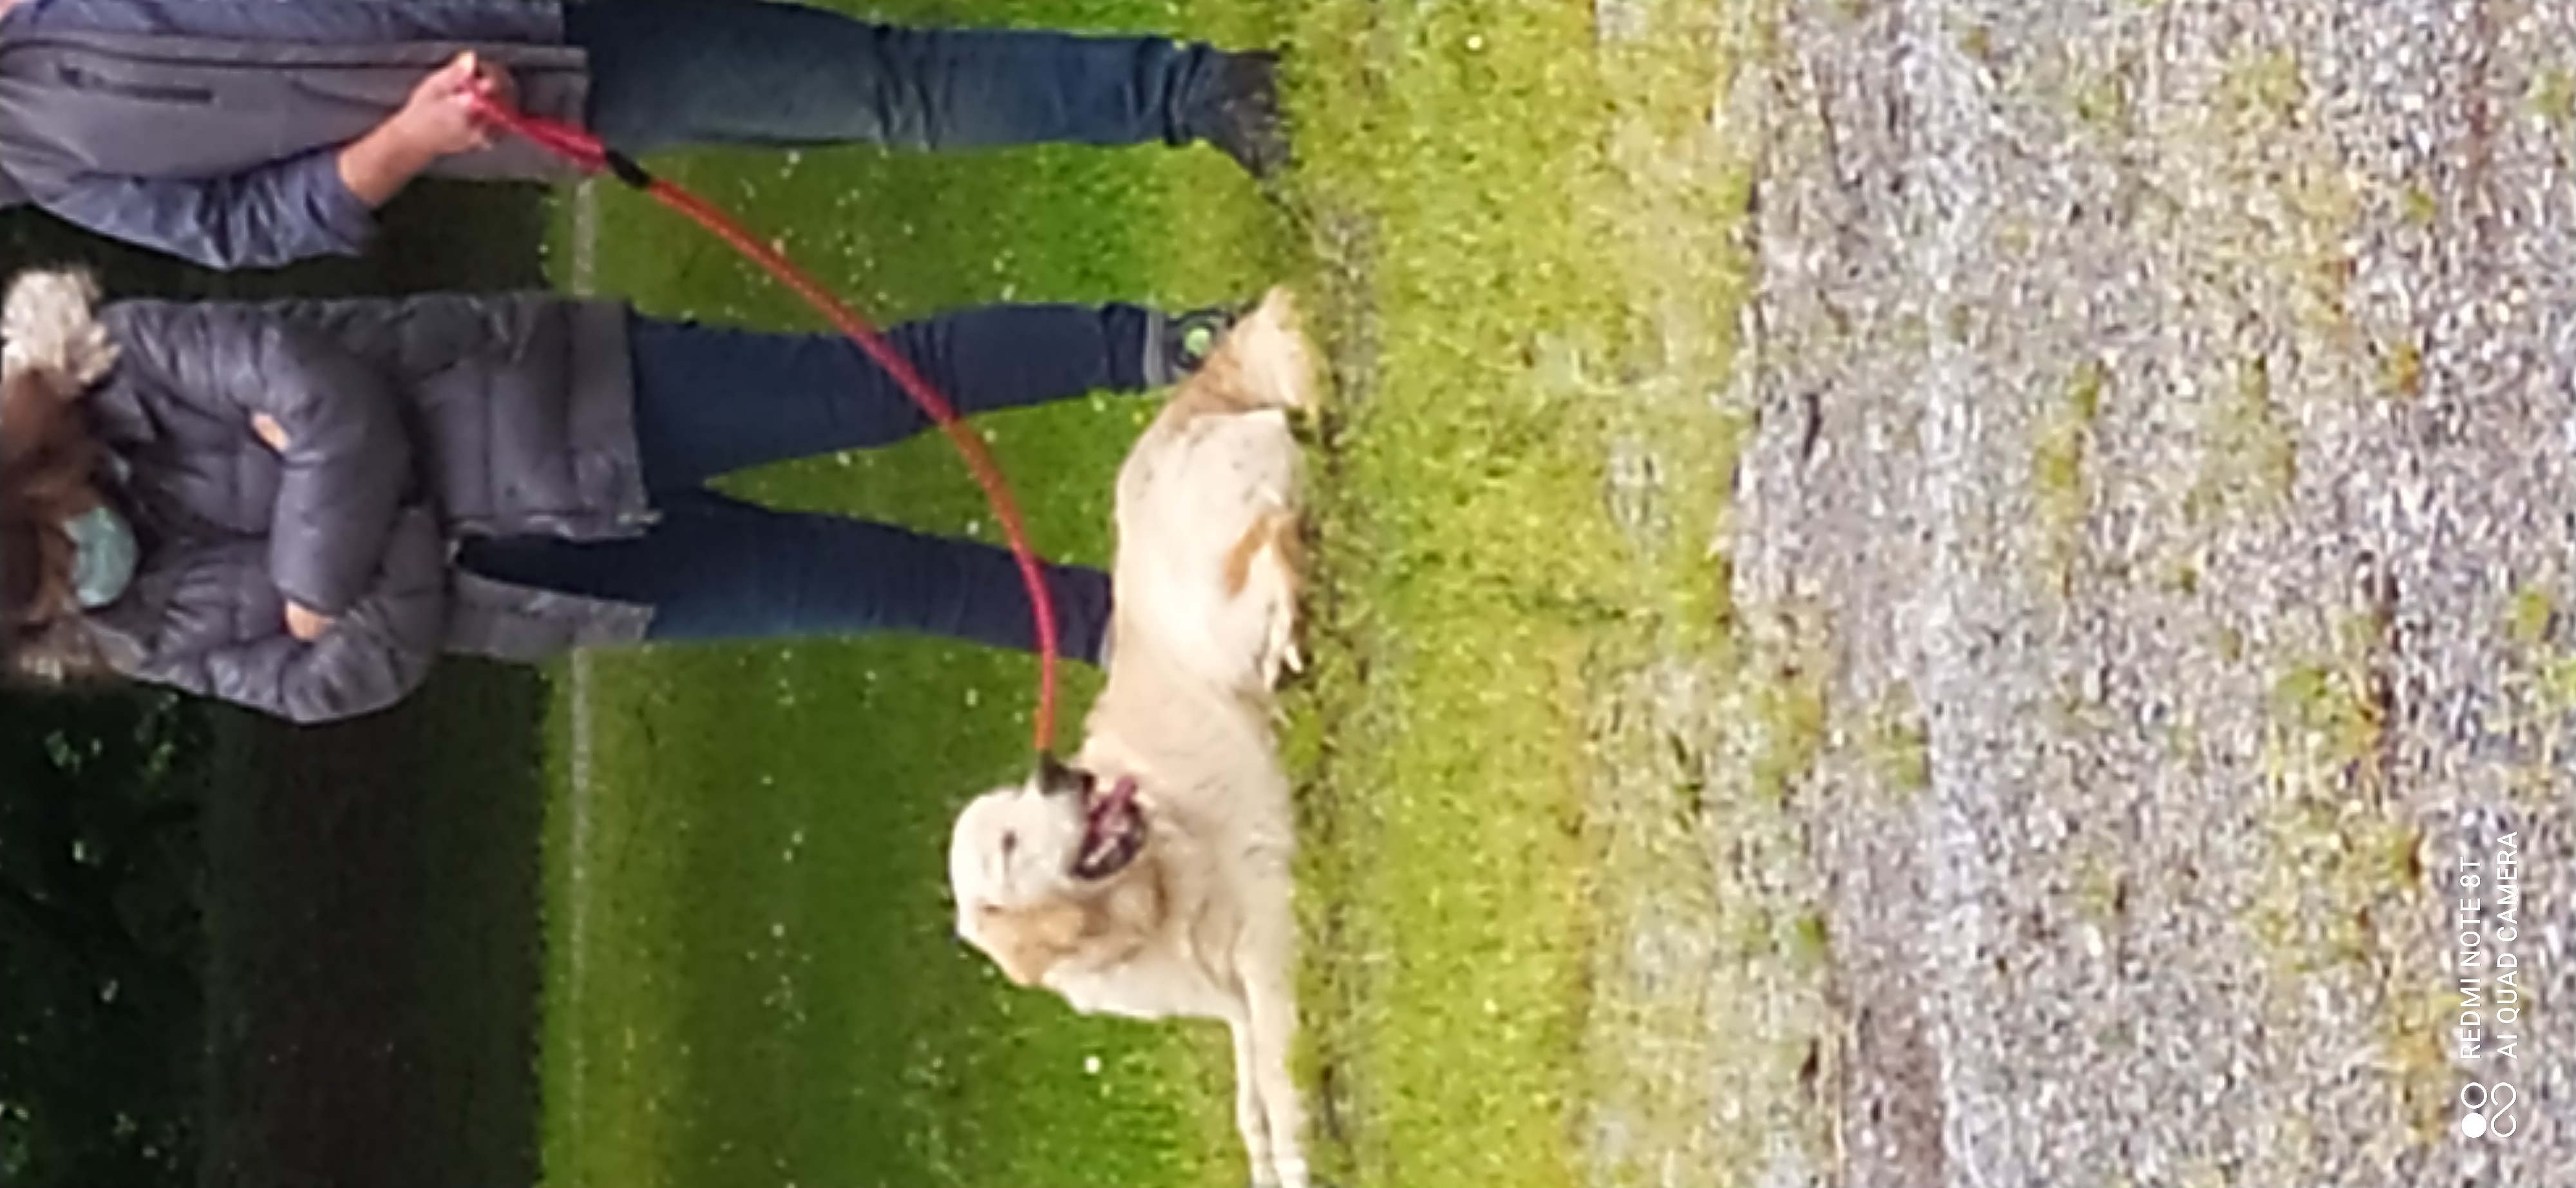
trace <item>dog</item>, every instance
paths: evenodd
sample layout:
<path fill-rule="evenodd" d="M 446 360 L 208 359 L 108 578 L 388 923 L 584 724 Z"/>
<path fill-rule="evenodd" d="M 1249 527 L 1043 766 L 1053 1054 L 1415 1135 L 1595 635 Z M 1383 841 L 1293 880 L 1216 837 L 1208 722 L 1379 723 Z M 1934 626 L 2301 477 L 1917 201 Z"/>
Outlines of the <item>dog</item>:
<path fill-rule="evenodd" d="M 1084 741 L 1069 765 L 1045 756 L 1028 782 L 977 796 L 956 818 L 949 861 L 959 934 L 1018 984 L 1054 990 L 1079 1011 L 1143 1018 L 1200 1017 L 1225 1021 L 1234 1040 L 1237 1122 L 1258 1188 L 1308 1188 L 1302 1108 L 1289 1066 L 1296 1028 L 1290 784 L 1273 735 L 1274 689 L 1283 672 L 1302 666 L 1294 635 L 1299 569 L 1299 453 L 1289 415 L 1312 406 L 1312 362 L 1289 293 L 1275 288 L 1184 381 L 1126 457 L 1116 483 L 1113 611 L 1102 692 L 1087 716 Z"/>

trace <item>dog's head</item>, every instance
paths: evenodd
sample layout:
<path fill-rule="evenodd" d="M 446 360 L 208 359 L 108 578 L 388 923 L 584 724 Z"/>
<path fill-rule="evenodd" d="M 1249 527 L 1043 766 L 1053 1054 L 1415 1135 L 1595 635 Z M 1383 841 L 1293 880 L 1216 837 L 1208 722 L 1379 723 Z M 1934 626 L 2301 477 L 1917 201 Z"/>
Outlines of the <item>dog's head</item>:
<path fill-rule="evenodd" d="M 961 812 L 953 830 L 949 866 L 959 936 L 992 958 L 1016 984 L 1037 985 L 1057 964 L 1096 949 L 1121 947 L 1119 934 L 1133 931 L 1153 896 L 1143 860 L 1149 839 L 1148 822 L 1133 779 L 1103 780 L 1042 755 L 1037 772 L 1025 783 L 980 795 Z"/>

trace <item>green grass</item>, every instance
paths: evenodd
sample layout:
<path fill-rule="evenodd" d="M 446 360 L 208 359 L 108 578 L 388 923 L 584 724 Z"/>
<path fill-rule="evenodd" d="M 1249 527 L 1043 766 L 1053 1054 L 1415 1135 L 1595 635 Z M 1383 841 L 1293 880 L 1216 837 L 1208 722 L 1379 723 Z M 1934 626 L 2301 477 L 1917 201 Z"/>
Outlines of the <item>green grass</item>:
<path fill-rule="evenodd" d="M 1658 649 L 1718 660 L 1736 653 L 1727 561 L 1706 546 L 1726 497 L 1741 421 L 1708 411 L 1731 357 L 1736 256 L 1724 233 L 1742 204 L 1741 173 L 1706 157 L 1706 102 L 1724 58 L 1703 15 L 1680 5 L 1641 5 L 1647 37 L 1595 53 L 1592 6 L 1464 3 L 1398 8 L 1351 1 L 1310 5 L 1298 29 L 1306 65 L 1297 109 L 1341 330 L 1332 347 L 1351 381 L 1319 502 L 1324 564 L 1321 665 L 1300 742 L 1318 772 L 1307 817 L 1308 1021 L 1336 1127 L 1325 1153 L 1340 1182 L 1371 1185 L 1570 1184 L 1591 1180 L 1580 1135 L 1598 1089 L 1592 1070 L 1617 1070 L 1629 1053 L 1589 1050 L 1593 946 L 1621 871 L 1599 861 L 1607 823 L 1595 814 L 1605 756 L 1590 720 L 1621 674 Z M 1608 464 L 1616 441 L 1638 441 L 1667 464 L 1632 525 L 1613 515 Z"/>
<path fill-rule="evenodd" d="M 1567 1183 L 1574 1167 L 1569 1072 L 1578 1062 L 1587 861 L 1582 826 L 1584 673 L 1618 545 L 1601 500 L 1600 408 L 1541 385 L 1532 359 L 1550 338 L 1599 350 L 1624 326 L 1615 291 L 1585 269 L 1604 232 L 1579 201 L 1602 178 L 1597 119 L 1603 93 L 1588 55 L 1588 9 L 1473 3 L 1403 13 L 1342 2 L 1310 6 L 1298 44 L 1311 52 L 1299 109 L 1319 207 L 1348 220 L 1363 238 L 1333 274 L 1344 318 L 1372 329 L 1374 359 L 1351 392 L 1330 481 L 1318 493 L 1328 588 L 1319 610 L 1329 637 L 1310 710 L 1322 786 L 1306 821 L 1313 966 L 1305 1011 L 1331 1083 L 1341 1142 L 1326 1165 L 1361 1184 Z"/>
<path fill-rule="evenodd" d="M 1586 1049 L 1587 971 L 1602 873 L 1586 794 L 1602 760 L 1587 722 L 1613 678 L 1661 645 L 1732 661 L 1728 560 L 1705 550 L 1744 422 L 1692 413 L 1731 361 L 1740 171 L 1669 172 L 1673 147 L 1704 136 L 1716 54 L 1684 5 L 1647 4 L 1657 46 L 1594 54 L 1591 7 L 1482 1 L 1414 9 L 1325 0 L 1266 19 L 1262 6 L 1209 0 L 1184 5 L 1011 3 L 956 10 L 977 21 L 1175 29 L 1234 42 L 1286 39 L 1301 159 L 1292 218 L 1278 216 L 1215 154 L 1055 149 L 966 158 L 706 154 L 666 169 L 762 228 L 880 320 L 976 301 L 1144 298 L 1178 306 L 1300 283 L 1336 381 L 1316 452 L 1315 674 L 1291 699 L 1306 841 L 1308 1071 L 1321 1099 L 1316 1152 L 1337 1184 L 1574 1184 L 1590 1075 L 1618 1057 Z M 964 796 L 1022 763 L 1032 662 L 935 643 L 870 641 L 602 657 L 585 662 L 556 716 L 565 785 L 579 708 L 583 779 L 550 813 L 545 1165 L 555 1184 L 1225 1184 L 1240 1181 L 1220 1032 L 1078 1018 L 1049 996 L 1012 989 L 951 939 L 941 870 L 947 821 Z M 1109 476 L 1150 406 L 1101 400 L 987 421 L 1044 552 L 1105 559 Z M 596 286 L 665 313 L 804 327 L 811 315 L 658 208 L 612 193 L 599 206 Z M 980 497 L 936 438 L 870 456 L 783 466 L 739 484 L 761 498 L 954 531 L 982 516 Z M 1650 531 L 1615 522 L 1604 490 L 1611 443 L 1625 437 L 1675 458 Z M 1090 688 L 1069 689 L 1068 733 Z"/>

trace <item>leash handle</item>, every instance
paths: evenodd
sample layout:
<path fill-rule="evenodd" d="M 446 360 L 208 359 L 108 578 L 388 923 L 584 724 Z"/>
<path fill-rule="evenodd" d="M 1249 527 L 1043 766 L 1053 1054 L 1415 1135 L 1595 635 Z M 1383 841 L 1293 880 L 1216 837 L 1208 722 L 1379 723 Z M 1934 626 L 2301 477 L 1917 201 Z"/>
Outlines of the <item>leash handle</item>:
<path fill-rule="evenodd" d="M 1059 679 L 1059 636 L 1054 604 L 1015 499 L 983 440 L 963 423 L 951 405 L 877 331 L 790 260 L 701 197 L 653 175 L 582 128 L 512 110 L 485 93 L 474 97 L 477 114 L 592 174 L 607 173 L 693 221 L 766 270 L 776 280 L 809 303 L 884 370 L 954 442 L 1001 523 L 1029 595 L 1039 646 L 1041 669 L 1040 690 L 1033 721 L 1032 749 L 1043 756 L 1051 752 Z"/>

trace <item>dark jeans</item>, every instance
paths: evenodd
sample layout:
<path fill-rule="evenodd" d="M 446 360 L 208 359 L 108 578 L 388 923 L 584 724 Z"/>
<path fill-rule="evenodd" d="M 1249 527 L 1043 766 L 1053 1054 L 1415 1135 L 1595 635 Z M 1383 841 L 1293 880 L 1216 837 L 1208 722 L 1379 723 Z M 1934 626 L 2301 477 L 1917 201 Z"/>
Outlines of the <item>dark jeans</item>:
<path fill-rule="evenodd" d="M 688 146 L 788 146 L 864 142 L 916 149 L 947 150 L 1057 142 L 1115 145 L 1198 140 L 1214 101 L 1221 50 L 1159 37 L 1093 37 L 1019 30 L 920 30 L 871 24 L 825 9 L 756 0 L 593 0 L 565 6 L 567 38 L 590 57 L 589 124 L 612 146 L 635 153 Z"/>
<path fill-rule="evenodd" d="M 900 442 L 932 425 L 888 374 L 838 334 L 773 334 L 633 317 L 630 321 L 639 450 L 659 522 L 638 538 L 590 542 L 527 537 L 469 541 L 459 562 L 489 578 L 655 607 L 650 639 L 663 640 L 773 639 L 886 631 L 938 635 L 999 647 L 1035 650 L 1035 630 L 1022 578 L 1008 549 L 839 516 L 775 511 L 716 494 L 702 484 L 725 473 L 774 462 Z M 1102 390 L 1141 390 L 1148 312 L 1134 306 L 990 306 L 897 327 L 888 334 L 893 346 L 964 415 L 1048 402 Z M 1112 602 L 1108 576 L 1095 568 L 1045 566 L 1064 656 L 1095 663 Z"/>

